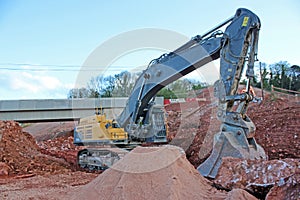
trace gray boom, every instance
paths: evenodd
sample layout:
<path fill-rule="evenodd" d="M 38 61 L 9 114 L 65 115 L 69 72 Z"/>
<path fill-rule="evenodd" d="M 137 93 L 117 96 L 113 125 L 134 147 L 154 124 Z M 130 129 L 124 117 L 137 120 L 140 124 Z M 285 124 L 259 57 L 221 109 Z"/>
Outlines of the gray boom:
<path fill-rule="evenodd" d="M 194 37 L 191 41 L 171 53 L 162 55 L 161 57 L 152 61 L 147 69 L 143 71 L 142 75 L 138 78 L 125 108 L 117 120 L 121 127 L 125 127 L 132 122 L 137 123 L 137 120 L 141 117 L 145 117 L 145 113 L 144 110 L 151 106 L 150 101 L 157 93 L 161 89 L 170 83 L 191 72 L 211 61 L 221 57 L 221 66 L 220 64 L 221 79 L 225 85 L 226 91 L 226 95 L 233 95 L 237 88 L 237 84 L 240 79 L 249 43 L 249 37 L 258 32 L 260 25 L 259 18 L 249 10 L 243 9 L 238 9 L 237 13 L 234 17 L 230 19 L 231 23 L 226 29 L 224 33 L 215 32 L 209 36 L 205 33 L 206 39 L 199 36 Z M 244 18 L 249 16 L 247 26 L 243 26 Z"/>

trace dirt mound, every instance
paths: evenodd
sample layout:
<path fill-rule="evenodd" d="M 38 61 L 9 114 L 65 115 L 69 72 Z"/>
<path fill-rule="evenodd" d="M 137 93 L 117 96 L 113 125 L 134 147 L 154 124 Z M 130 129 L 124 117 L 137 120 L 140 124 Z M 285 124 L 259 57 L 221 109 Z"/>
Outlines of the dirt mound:
<path fill-rule="evenodd" d="M 46 155 L 43 155 L 40 151 L 40 149 L 37 145 L 34 138 L 28 133 L 23 131 L 21 127 L 17 122 L 11 121 L 0 121 L 0 161 L 6 164 L 9 168 L 9 175 L 34 174 L 57 173 L 57 172 L 68 171 L 69 165 L 64 160 L 56 159 Z"/>
<path fill-rule="evenodd" d="M 188 162 L 182 149 L 177 147 L 168 145 L 169 146 L 157 147 L 138 147 L 129 153 L 112 168 L 109 169 L 88 184 L 78 189 L 77 191 L 70 194 L 70 199 L 125 199 L 205 199 L 208 197 L 212 199 L 225 199 L 228 192 L 219 191 L 211 186 L 209 181 L 202 177 L 194 167 Z"/>
<path fill-rule="evenodd" d="M 76 169 L 77 167 L 77 152 L 85 147 L 79 146 L 75 146 L 73 142 L 74 138 L 71 136 L 66 135 L 66 136 L 57 137 L 57 138 L 50 140 L 42 141 L 37 143 L 40 148 L 42 153 L 58 158 L 62 158 L 67 162 L 70 164 L 72 169 Z"/>
<path fill-rule="evenodd" d="M 45 122 L 43 123 L 36 123 L 30 124 L 24 128 L 24 131 L 29 132 L 38 142 L 56 138 L 56 137 L 67 136 L 71 136 L 73 133 L 74 128 L 77 123 L 75 122 Z"/>
<path fill-rule="evenodd" d="M 30 133 L 35 139 L 42 153 L 53 157 L 65 160 L 69 164 L 71 169 L 75 170 L 77 167 L 76 161 L 77 157 L 77 152 L 83 147 L 75 146 L 73 143 L 73 137 L 75 122 L 47 122 L 41 123 L 31 124 L 23 129 Z"/>
<path fill-rule="evenodd" d="M 253 121 L 256 126 L 256 137 L 257 141 L 265 150 L 270 159 L 296 158 L 300 158 L 300 103 L 289 102 L 288 99 L 279 98 L 275 98 L 271 95 L 268 95 L 262 103 L 258 105 L 253 103 L 248 110 L 249 116 Z"/>
<path fill-rule="evenodd" d="M 226 200 L 257 200 L 257 198 L 256 198 L 244 190 L 240 189 L 234 189 L 229 192 L 227 198 L 226 196 Z"/>
<path fill-rule="evenodd" d="M 249 108 L 247 113 L 256 126 L 256 134 L 255 138 L 260 145 L 264 148 L 266 153 L 270 159 L 296 158 L 300 158 L 300 104 L 288 100 L 290 99 L 280 98 L 265 92 L 265 97 L 262 103 L 250 103 Z M 206 101 L 198 101 L 197 105 L 193 102 L 177 103 L 169 105 L 165 107 L 168 114 L 167 119 L 169 130 L 169 141 L 174 145 L 182 147 L 185 150 L 188 160 L 197 168 L 209 155 L 212 148 L 212 144 L 214 135 L 219 132 L 220 122 L 216 117 L 217 107 L 217 99 L 212 97 L 211 96 L 213 88 L 211 87 L 203 90 L 206 95 Z"/>
<path fill-rule="evenodd" d="M 193 167 L 198 167 L 209 155 L 212 148 L 214 135 L 219 131 L 220 125 L 220 121 L 216 119 L 217 105 L 217 98 L 212 97 L 213 91 L 213 87 L 202 89 L 198 97 L 204 98 L 206 99 L 194 102 L 174 103 L 166 106 L 167 118 L 169 133 L 169 140 L 172 145 L 178 146 L 184 149 L 186 153 L 188 160 L 195 166 Z"/>
<path fill-rule="evenodd" d="M 261 175 L 258 177 L 253 173 L 249 173 L 251 164 L 247 171 L 237 170 L 238 166 L 242 167 L 233 161 L 231 168 L 226 165 L 222 167 L 223 180 L 227 185 L 221 186 L 229 190 L 236 188 L 243 188 L 253 192 L 260 196 L 265 196 L 272 187 L 273 194 L 267 196 L 274 196 L 275 192 L 284 190 L 289 191 L 294 189 L 293 193 L 295 193 L 295 187 L 299 186 L 292 181 L 289 181 L 294 184 L 284 184 L 285 188 L 275 185 L 290 175 L 286 171 L 282 175 L 279 181 L 277 174 L 272 170 L 267 167 L 276 167 L 276 163 L 279 163 L 277 168 L 281 168 L 279 164 L 285 162 L 276 159 L 295 158 L 300 158 L 300 104 L 291 101 L 285 98 L 279 98 L 266 92 L 265 99 L 260 103 L 250 103 L 249 108 L 247 113 L 256 126 L 256 141 L 265 149 L 266 153 L 271 161 L 261 162 L 254 161 L 257 170 L 262 174 L 268 174 L 268 178 L 264 180 L 260 177 L 266 177 Z M 172 144 L 184 147 L 188 160 L 196 167 L 205 160 L 209 154 L 212 147 L 213 135 L 218 132 L 220 123 L 216 118 L 217 100 L 211 97 L 209 101 L 201 101 L 200 109 L 191 111 L 187 110 L 189 102 L 176 104 L 167 106 L 169 130 L 171 134 Z M 290 166 L 299 165 L 299 159 L 289 160 L 295 163 L 294 165 L 290 164 Z M 269 179 L 276 180 L 270 183 Z M 184 114 L 184 112 L 190 112 L 191 114 Z M 231 174 L 230 176 L 225 177 L 226 175 Z M 188 135 L 192 138 L 192 142 Z M 264 169 L 264 173 L 260 171 Z"/>

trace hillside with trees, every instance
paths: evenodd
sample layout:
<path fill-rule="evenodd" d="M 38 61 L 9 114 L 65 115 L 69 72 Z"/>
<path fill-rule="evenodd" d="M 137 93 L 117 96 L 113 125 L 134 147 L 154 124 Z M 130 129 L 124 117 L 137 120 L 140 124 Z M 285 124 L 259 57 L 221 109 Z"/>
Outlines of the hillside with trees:
<path fill-rule="evenodd" d="M 271 86 L 272 86 L 289 90 L 298 91 L 299 93 L 300 89 L 300 66 L 296 65 L 290 65 L 288 62 L 284 61 L 280 61 L 280 62 L 269 65 L 268 66 L 265 62 L 261 64 L 261 76 L 260 81 L 255 83 L 254 86 L 261 88 L 261 80 L 263 84 L 263 88 L 269 91 L 271 90 Z"/>
<path fill-rule="evenodd" d="M 78 88 L 74 88 L 70 90 L 68 94 L 68 98 L 89 98 L 112 97 L 127 97 L 130 95 L 136 81 L 140 74 L 141 73 L 131 73 L 127 71 L 124 71 L 118 74 L 106 76 L 101 75 L 91 78 L 89 82 L 87 83 L 87 87 Z M 170 84 L 162 89 L 156 96 L 162 96 L 165 98 L 185 98 L 189 91 L 197 90 L 208 86 L 206 83 L 201 83 L 200 81 L 188 79 L 180 79 Z"/>
<path fill-rule="evenodd" d="M 89 98 L 112 97 L 128 97 L 137 79 L 141 73 L 131 73 L 127 71 L 124 71 L 118 74 L 106 76 L 100 75 L 91 78 L 85 87 L 71 89 L 68 94 L 68 98 Z M 261 63 L 261 65 L 256 65 L 256 76 L 254 77 L 252 85 L 259 88 L 263 87 L 265 90 L 270 91 L 272 86 L 289 90 L 300 91 L 300 66 L 296 65 L 291 65 L 286 61 L 282 61 L 272 64 Z M 185 98 L 190 91 L 198 90 L 207 87 L 209 84 L 194 80 L 188 79 L 184 77 L 168 85 L 158 92 L 158 96 L 162 96 L 167 99 Z M 245 78 L 241 83 L 245 83 Z"/>

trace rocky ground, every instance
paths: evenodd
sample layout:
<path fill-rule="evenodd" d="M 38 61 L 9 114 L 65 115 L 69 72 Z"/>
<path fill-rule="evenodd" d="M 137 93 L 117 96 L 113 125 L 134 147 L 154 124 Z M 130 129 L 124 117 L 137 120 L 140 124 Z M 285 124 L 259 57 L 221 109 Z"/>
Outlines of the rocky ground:
<path fill-rule="evenodd" d="M 258 143 L 264 148 L 269 159 L 296 158 L 300 158 L 300 103 L 290 101 L 287 99 L 277 98 L 267 93 L 262 103 L 251 103 L 247 113 L 254 123 L 256 127 L 256 133 L 255 137 Z M 192 104 L 192 109 L 188 109 L 191 103 L 182 103 L 172 104 L 166 107 L 168 115 L 168 121 L 170 134 L 169 137 L 171 143 L 181 146 L 186 150 L 188 158 L 195 167 L 199 165 L 209 154 L 212 147 L 212 144 L 214 133 L 218 132 L 220 123 L 216 117 L 217 106 L 216 99 L 212 97 L 212 87 L 208 90 L 204 90 L 205 96 L 207 96 L 206 101 L 199 101 L 198 104 Z"/>
<path fill-rule="evenodd" d="M 144 183 L 154 190 L 159 187 L 161 192 L 164 187 L 168 190 L 183 190 L 182 194 L 174 192 L 174 200 L 194 193 L 185 191 L 185 178 L 192 174 L 190 178 L 201 184 L 190 187 L 196 191 L 203 190 L 209 191 L 218 199 L 242 199 L 241 195 L 247 199 L 300 199 L 299 177 L 300 161 L 300 104 L 283 98 L 276 98 L 268 93 L 262 103 L 251 103 L 248 114 L 257 127 L 255 139 L 265 150 L 269 158 L 269 161 L 251 161 L 228 158 L 224 159 L 218 175 L 215 180 L 207 180 L 200 176 L 196 175 L 192 166 L 196 167 L 208 157 L 212 148 L 213 134 L 218 132 L 220 123 L 216 118 L 216 100 L 212 96 L 212 88 L 202 90 L 198 95 L 202 97 L 195 102 L 177 103 L 166 106 L 169 129 L 169 138 L 170 144 L 180 146 L 185 152 L 186 159 L 180 159 L 166 171 L 156 170 L 163 184 L 156 184 L 147 181 L 157 177 L 156 173 L 146 175 L 145 182 L 137 182 L 144 178 L 117 173 L 111 170 L 101 175 L 78 171 L 75 164 L 76 160 L 76 153 L 80 148 L 73 145 L 72 129 L 74 128 L 74 123 L 63 123 L 35 125 L 30 125 L 23 129 L 18 123 L 11 121 L 0 123 L 0 199 L 66 199 L 73 198 L 75 193 L 84 189 L 99 188 L 104 185 L 95 185 L 104 182 L 110 177 L 111 181 L 118 180 L 119 184 L 107 186 L 114 191 L 110 197 L 100 195 L 99 199 L 114 199 L 116 191 L 128 191 L 126 179 L 135 180 L 141 188 Z M 132 162 L 139 166 L 139 160 L 124 161 L 123 165 L 128 166 Z M 186 177 L 181 177 L 181 173 L 186 173 Z M 163 191 L 160 195 L 167 195 Z M 155 159 L 150 162 L 155 164 Z M 149 196 L 151 200 L 151 190 Z"/>

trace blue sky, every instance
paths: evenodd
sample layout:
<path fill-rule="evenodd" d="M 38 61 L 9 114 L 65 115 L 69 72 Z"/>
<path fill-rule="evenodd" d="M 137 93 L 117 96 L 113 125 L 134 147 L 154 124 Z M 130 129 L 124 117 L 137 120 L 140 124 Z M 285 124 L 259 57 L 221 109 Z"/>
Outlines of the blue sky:
<path fill-rule="evenodd" d="M 299 35 L 300 31 L 300 2 L 296 0 L 261 1 L 257 0 L 245 1 L 181 1 L 177 0 L 167 1 L 152 0 L 147 2 L 129 0 L 123 1 L 83 1 L 69 0 L 61 1 L 57 0 L 49 1 L 29 0 L 25 1 L 7 0 L 0 0 L 0 86 L 0 99 L 65 98 L 68 90 L 74 86 L 78 78 L 78 71 L 67 71 L 74 68 L 67 66 L 82 66 L 96 49 L 110 39 L 127 32 L 146 28 L 161 29 L 172 31 L 188 39 L 196 35 L 201 34 L 233 15 L 238 7 L 248 8 L 259 16 L 262 24 L 260 35 L 258 55 L 259 60 L 270 64 L 281 61 L 287 61 L 291 64 L 300 65 L 299 49 L 300 45 Z M 161 48 L 152 47 L 129 52 L 121 55 L 119 59 L 112 61 L 110 65 L 121 66 L 145 66 L 150 61 L 165 51 Z M 66 66 L 63 71 L 52 71 L 58 66 Z M 44 71 L 33 71 L 32 68 L 39 69 L 43 68 Z M 180 40 L 174 41 L 174 45 L 180 44 Z M 97 71 L 92 73 L 96 75 Z M 137 36 L 146 39 L 145 37 Z"/>

